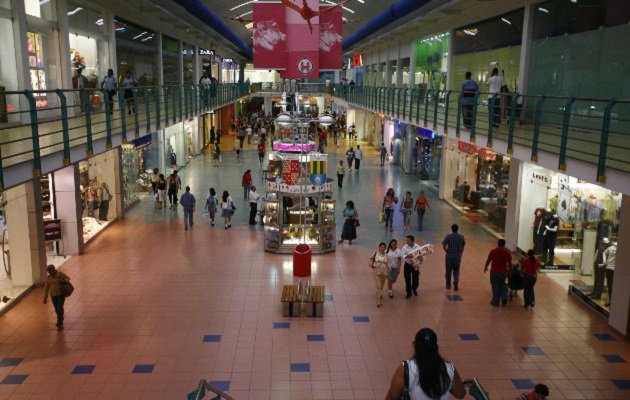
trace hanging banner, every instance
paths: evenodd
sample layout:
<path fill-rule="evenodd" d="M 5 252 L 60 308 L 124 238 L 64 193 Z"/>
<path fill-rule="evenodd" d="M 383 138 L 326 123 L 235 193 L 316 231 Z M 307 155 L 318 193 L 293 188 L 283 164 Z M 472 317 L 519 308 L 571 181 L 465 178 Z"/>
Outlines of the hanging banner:
<path fill-rule="evenodd" d="M 319 52 L 306 52 L 304 51 L 300 52 L 296 51 L 294 52 L 290 52 L 287 57 L 287 67 L 283 74 L 282 74 L 284 78 L 294 78 L 298 79 L 307 78 L 319 78 Z"/>
<path fill-rule="evenodd" d="M 342 51 L 342 34 L 343 30 L 342 11 L 342 7 L 320 7 L 321 13 L 319 19 L 319 68 L 323 70 L 336 70 L 341 69 Z M 325 12 L 322 10 L 330 10 Z"/>
<path fill-rule="evenodd" d="M 281 3 L 253 3 L 254 26 L 253 33 L 254 55 L 254 68 L 277 69 L 285 69 L 287 60 L 286 54 L 287 48 L 287 30 L 285 14 L 285 5 Z"/>

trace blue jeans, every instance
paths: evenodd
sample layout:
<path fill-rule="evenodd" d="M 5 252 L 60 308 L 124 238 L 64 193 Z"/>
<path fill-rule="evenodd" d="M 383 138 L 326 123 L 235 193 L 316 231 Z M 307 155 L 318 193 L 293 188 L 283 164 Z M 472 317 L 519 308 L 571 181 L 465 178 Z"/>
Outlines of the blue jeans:
<path fill-rule="evenodd" d="M 526 306 L 531 306 L 535 304 L 535 296 L 534 287 L 536 283 L 536 277 L 529 275 L 523 275 L 524 293 L 524 302 Z"/>
<path fill-rule="evenodd" d="M 426 209 L 422 208 L 417 208 L 416 211 L 417 211 L 419 231 L 422 231 L 423 227 L 423 219 Z"/>
<path fill-rule="evenodd" d="M 393 228 L 393 217 L 394 209 L 392 208 L 385 208 L 385 227 Z"/>
<path fill-rule="evenodd" d="M 490 279 L 492 290 L 492 304 L 498 305 L 500 300 L 505 303 L 508 300 L 507 285 L 506 281 L 507 277 L 507 273 L 501 273 L 499 274 L 493 273 L 490 274 Z"/>
<path fill-rule="evenodd" d="M 243 184 L 243 186 L 244 200 L 248 200 L 250 188 L 251 188 L 251 184 Z"/>
<path fill-rule="evenodd" d="M 459 278 L 461 259 L 446 258 L 446 264 L 445 262 L 446 270 L 445 276 L 446 280 L 446 286 L 449 287 L 451 286 L 451 277 L 452 275 L 454 285 L 459 283 Z"/>
<path fill-rule="evenodd" d="M 193 225 L 193 213 L 192 209 L 190 209 L 184 208 L 184 219 L 185 227 L 188 228 L 188 227 Z"/>

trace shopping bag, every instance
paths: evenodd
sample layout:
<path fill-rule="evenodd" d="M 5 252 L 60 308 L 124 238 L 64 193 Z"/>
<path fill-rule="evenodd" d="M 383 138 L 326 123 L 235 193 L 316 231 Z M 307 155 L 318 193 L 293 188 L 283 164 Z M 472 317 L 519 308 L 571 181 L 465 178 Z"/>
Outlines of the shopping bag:
<path fill-rule="evenodd" d="M 385 212 L 383 211 L 381 211 L 379 217 L 379 223 L 384 223 L 386 219 Z"/>

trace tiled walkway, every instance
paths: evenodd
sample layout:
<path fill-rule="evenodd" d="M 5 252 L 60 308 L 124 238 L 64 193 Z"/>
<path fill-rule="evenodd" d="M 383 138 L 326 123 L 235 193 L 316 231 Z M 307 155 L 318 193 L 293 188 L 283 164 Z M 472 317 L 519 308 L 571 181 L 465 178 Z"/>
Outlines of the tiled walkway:
<path fill-rule="evenodd" d="M 243 203 L 239 179 L 244 169 L 251 168 L 260 182 L 255 153 L 250 149 L 238 163 L 226 152 L 221 169 L 212 168 L 209 157 L 199 156 L 182 171 L 182 179 L 202 201 L 209 186 L 231 190 L 239 208 L 231 231 L 225 231 L 221 224 L 211 229 L 198 207 L 194 229 L 184 232 L 181 213 L 155 209 L 148 197 L 89 245 L 84 256 L 72 257 L 61 269 L 72 277 L 77 291 L 66 303 L 66 331 L 57 333 L 51 304 L 43 305 L 39 288 L 0 318 L 0 399 L 184 399 L 202 377 L 215 382 L 238 399 L 383 399 L 399 360 L 410 355 L 413 336 L 419 328 L 429 326 L 438 332 L 441 353 L 455 364 L 463 377 L 477 377 L 490 393 L 490 399 L 510 399 L 539 381 L 550 385 L 553 399 L 630 399 L 630 345 L 601 319 L 566 294 L 566 290 L 543 276 L 538 281 L 536 309 L 524 310 L 520 298 L 503 308 L 491 308 L 488 276 L 483 274 L 483 262 L 495 239 L 430 194 L 431 210 L 427 214 L 422 240 L 438 244 L 452 222 L 458 222 L 467 240 L 459 292 L 447 292 L 444 287 L 442 250 L 429 257 L 422 271 L 419 296 L 405 301 L 402 281 L 396 285 L 395 298 L 376 309 L 371 274 L 366 262 L 379 241 L 386 241 L 391 237 L 377 221 L 382 195 L 387 187 L 418 192 L 420 185 L 391 165 L 381 169 L 375 157 L 365 160 L 360 173 L 349 175 L 337 201 L 355 200 L 362 219 L 358 241 L 343 245 L 333 254 L 313 257 L 313 282 L 327 287 L 324 319 L 282 318 L 280 299 L 283 284 L 293 282 L 291 257 L 263 253 L 263 229 L 247 225 L 248 206 Z M 394 237 L 402 239 L 401 216 L 397 212 Z"/>

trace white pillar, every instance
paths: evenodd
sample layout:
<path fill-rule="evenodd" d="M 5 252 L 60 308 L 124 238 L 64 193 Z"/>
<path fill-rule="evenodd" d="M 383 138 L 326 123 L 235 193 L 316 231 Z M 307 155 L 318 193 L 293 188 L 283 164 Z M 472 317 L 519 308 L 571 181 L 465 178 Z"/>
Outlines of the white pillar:
<path fill-rule="evenodd" d="M 265 114 L 273 113 L 272 112 L 272 98 L 267 96 L 265 96 L 264 99 L 264 110 Z"/>
<path fill-rule="evenodd" d="M 617 249 L 615 270 L 610 312 L 609 320 L 609 324 L 624 335 L 628 334 L 630 330 L 630 272 L 630 263 L 627 262 L 630 256 L 630 246 L 626 245 L 630 242 L 630 195 L 623 194 L 622 203 L 619 218 L 619 228 L 617 241 L 618 245 Z"/>
<path fill-rule="evenodd" d="M 453 54 L 454 48 L 453 44 L 455 35 L 455 30 L 450 30 L 448 38 L 449 42 L 448 53 L 446 63 L 447 61 L 447 73 L 446 86 L 446 90 L 456 90 L 452 88 L 458 88 L 457 83 L 451 82 L 451 78 L 453 75 Z M 456 94 L 451 96 L 456 96 L 450 98 L 457 98 Z"/>
<path fill-rule="evenodd" d="M 55 192 L 55 200 L 57 204 L 57 217 L 61 222 L 63 249 L 66 254 L 82 254 L 84 243 L 82 229 L 82 205 L 80 189 L 79 173 L 78 164 L 74 164 L 54 172 Z"/>
<path fill-rule="evenodd" d="M 24 42 L 26 39 L 28 29 L 26 23 L 25 5 L 23 0 L 11 0 L 11 12 L 13 23 L 13 32 L 15 48 L 18 90 L 31 90 L 29 65 L 27 48 Z M 19 98 L 19 110 L 29 111 L 29 104 L 25 96 L 21 95 Z M 20 114 L 20 119 L 22 123 L 30 123 L 30 115 L 27 111 Z"/>
<path fill-rule="evenodd" d="M 109 11 L 105 11 L 104 16 L 105 26 L 107 30 L 108 40 L 110 45 L 109 48 L 109 54 L 110 66 L 103 66 L 106 68 L 110 68 L 114 69 L 117 64 L 116 47 L 116 40 L 114 26 L 114 14 Z M 115 74 L 119 73 L 119 71 L 115 71 Z M 100 80 L 103 77 L 99 77 Z"/>
<path fill-rule="evenodd" d="M 163 35 L 160 33 L 157 34 L 158 41 L 157 64 L 157 72 L 156 81 L 158 86 L 164 86 L 163 61 Z M 163 115 L 162 118 L 166 118 Z"/>
<path fill-rule="evenodd" d="M 525 5 L 524 11 L 524 15 L 520 57 L 519 72 L 517 83 L 518 87 L 516 89 L 518 93 L 525 93 L 527 89 L 529 68 L 531 52 L 533 25 L 533 20 L 535 13 L 534 4 Z"/>
<path fill-rule="evenodd" d="M 413 89 L 415 85 L 415 56 L 416 42 L 412 41 L 410 45 L 411 46 L 410 55 L 409 76 L 409 89 Z"/>
<path fill-rule="evenodd" d="M 442 200 L 446 199 L 446 194 L 449 190 L 453 190 L 451 186 L 447 184 L 447 175 L 449 175 L 449 164 L 450 152 L 451 144 L 450 146 L 451 139 L 443 135 L 442 155 L 440 161 L 440 172 L 439 181 L 438 198 Z"/>
<path fill-rule="evenodd" d="M 522 183 L 521 174 L 522 176 L 523 161 L 513 158 L 510 159 L 509 176 L 509 180 L 510 184 L 508 188 L 505 232 L 504 236 L 506 241 L 506 247 L 512 251 L 516 251 L 518 240 L 519 224 Z"/>
<path fill-rule="evenodd" d="M 401 44 L 399 43 L 397 47 L 396 74 L 396 81 L 395 83 L 397 88 L 402 88 L 403 76 L 402 64 L 400 54 L 401 54 L 400 47 L 401 49 Z"/>

